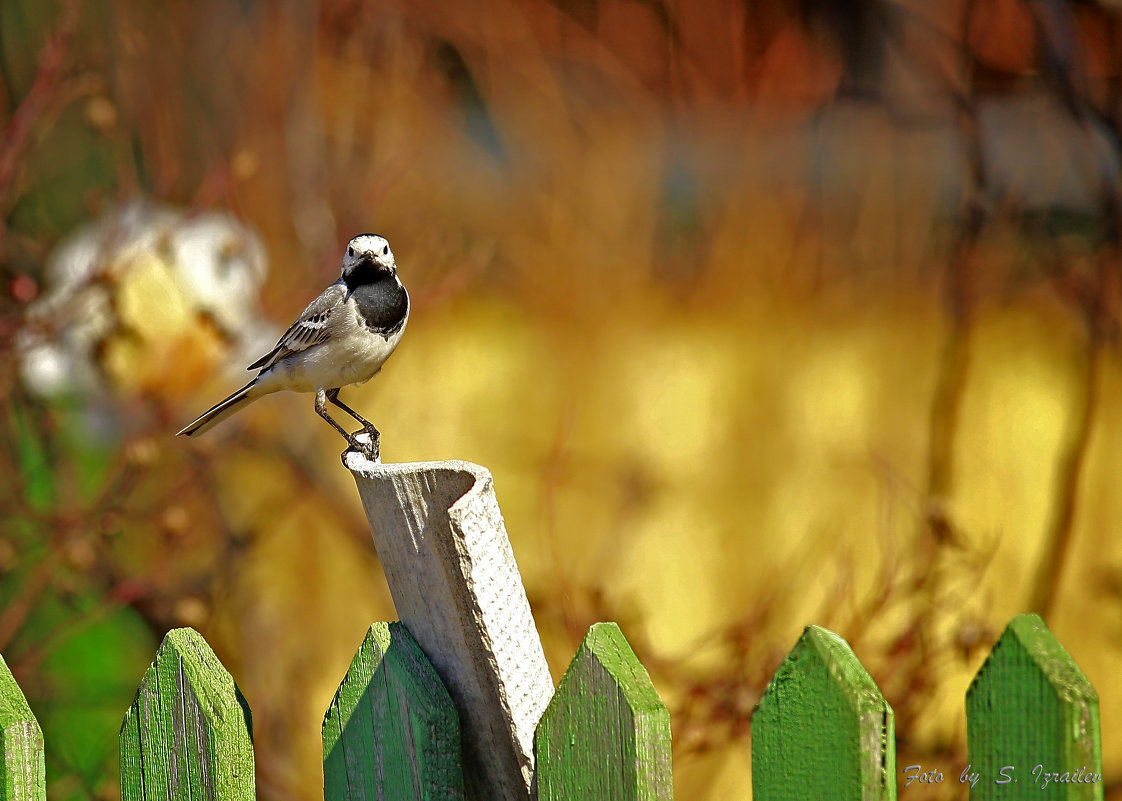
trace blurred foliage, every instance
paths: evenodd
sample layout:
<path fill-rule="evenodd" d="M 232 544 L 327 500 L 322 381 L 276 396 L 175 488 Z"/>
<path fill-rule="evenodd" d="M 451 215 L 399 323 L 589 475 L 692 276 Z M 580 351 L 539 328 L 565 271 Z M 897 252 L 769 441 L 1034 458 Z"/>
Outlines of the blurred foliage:
<path fill-rule="evenodd" d="M 321 798 L 319 721 L 368 624 L 395 616 L 350 478 L 338 464 L 339 438 L 312 413 L 310 397 L 271 397 L 196 442 L 175 440 L 172 432 L 240 383 L 244 341 L 185 301 L 174 254 L 105 265 L 92 274 L 121 323 L 93 343 L 99 383 L 43 398 L 25 385 L 16 343 L 50 286 L 49 257 L 79 224 L 103 225 L 136 201 L 157 201 L 194 216 L 225 208 L 261 235 L 270 266 L 260 301 L 279 327 L 335 276 L 346 239 L 367 229 L 389 237 L 415 304 L 406 338 L 377 381 L 342 396 L 382 429 L 385 460 L 465 458 L 491 468 L 552 669 L 558 678 L 591 621 L 618 620 L 672 709 L 679 798 L 749 798 L 748 724 L 754 701 L 804 625 L 816 621 L 846 636 L 896 709 L 901 761 L 956 776 L 965 762 L 963 692 L 989 646 L 1014 612 L 1040 610 L 1100 691 L 1109 795 L 1120 798 L 1122 697 L 1113 686 L 1122 640 L 1122 499 L 1112 483 L 1122 439 L 1122 378 L 1118 356 L 1121 21 L 1117 2 L 854 0 L 501 0 L 487 3 L 0 0 L 0 648 L 46 729 L 51 799 L 114 797 L 117 726 L 162 632 L 180 624 L 200 629 L 237 680 L 253 708 L 260 798 Z M 909 797 L 955 797 L 950 783 Z"/>

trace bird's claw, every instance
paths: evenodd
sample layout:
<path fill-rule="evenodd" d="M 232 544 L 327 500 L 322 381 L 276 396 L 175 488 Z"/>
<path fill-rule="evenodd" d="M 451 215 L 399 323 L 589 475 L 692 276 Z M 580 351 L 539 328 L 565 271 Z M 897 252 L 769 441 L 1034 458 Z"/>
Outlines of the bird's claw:
<path fill-rule="evenodd" d="M 351 449 L 360 452 L 369 460 L 375 462 L 380 462 L 380 435 L 378 431 L 371 426 L 367 426 L 348 437 Z M 361 438 L 362 433 L 366 435 L 366 438 Z"/>

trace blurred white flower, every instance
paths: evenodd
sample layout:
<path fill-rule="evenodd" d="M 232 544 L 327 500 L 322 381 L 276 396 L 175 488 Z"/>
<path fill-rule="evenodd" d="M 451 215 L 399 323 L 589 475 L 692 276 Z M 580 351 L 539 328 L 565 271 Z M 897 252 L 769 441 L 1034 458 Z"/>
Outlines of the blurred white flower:
<path fill-rule="evenodd" d="M 176 394 L 190 389 L 213 372 L 215 360 L 239 364 L 267 348 L 275 338 L 275 328 L 261 320 L 257 298 L 266 273 L 266 254 L 258 237 L 227 211 L 211 211 L 193 215 L 151 203 L 137 201 L 77 230 L 54 250 L 44 268 L 45 294 L 29 308 L 25 325 L 18 338 L 22 380 L 31 392 L 44 396 L 70 392 L 93 396 L 110 387 Z"/>

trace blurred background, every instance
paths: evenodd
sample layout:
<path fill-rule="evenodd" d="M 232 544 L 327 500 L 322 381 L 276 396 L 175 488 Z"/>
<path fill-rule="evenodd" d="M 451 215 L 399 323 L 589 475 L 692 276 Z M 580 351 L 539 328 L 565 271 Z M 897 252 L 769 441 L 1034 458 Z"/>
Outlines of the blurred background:
<path fill-rule="evenodd" d="M 846 636 L 896 709 L 900 765 L 944 769 L 947 783 L 900 791 L 910 798 L 966 798 L 963 694 L 996 637 L 1015 612 L 1039 611 L 1100 691 L 1108 798 L 1121 798 L 1122 493 L 1115 491 L 1122 445 L 1120 123 L 1122 119 L 1122 5 L 1115 0 L 668 0 L 280 1 L 0 0 L 0 648 L 46 730 L 50 799 L 114 799 L 119 722 L 163 633 L 172 626 L 199 628 L 235 677 L 253 709 L 260 798 L 322 798 L 320 720 L 369 622 L 396 617 L 337 435 L 313 413 L 311 396 L 271 396 L 197 441 L 173 433 L 246 380 L 244 370 L 337 271 L 348 238 L 368 230 L 388 236 L 415 305 L 404 341 L 377 380 L 342 397 L 381 428 L 385 461 L 467 459 L 490 468 L 556 681 L 592 621 L 618 620 L 672 711 L 677 797 L 691 800 L 750 798 L 749 721 L 754 702 L 807 623 L 818 622 Z"/>

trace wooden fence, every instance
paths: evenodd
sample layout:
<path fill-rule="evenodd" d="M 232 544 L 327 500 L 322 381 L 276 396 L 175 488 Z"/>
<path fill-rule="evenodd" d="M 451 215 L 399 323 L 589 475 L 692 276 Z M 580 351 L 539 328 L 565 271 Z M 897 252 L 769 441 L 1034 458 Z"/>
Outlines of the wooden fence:
<path fill-rule="evenodd" d="M 380 466 L 348 451 L 343 462 L 354 474 L 402 622 L 372 624 L 323 719 L 324 791 L 326 800 L 540 799 L 544 801 L 660 801 L 673 798 L 670 717 L 618 625 L 593 624 L 554 692 L 487 471 L 464 462 Z M 894 799 L 920 783 L 969 783 L 971 799 L 1103 799 L 1097 696 L 1086 678 L 1037 615 L 1019 615 L 1009 624 L 967 692 L 968 763 L 959 776 L 946 776 L 919 765 L 896 766 L 893 711 L 844 639 L 815 625 L 807 628 L 760 698 L 752 722 L 753 799 Z M 124 801 L 245 801 L 255 797 L 251 712 L 235 683 L 203 638 L 191 628 L 169 631 L 125 716 L 120 735 L 121 796 Z M 21 691 L 0 658 L 0 800 L 45 801 L 43 737 Z"/>

